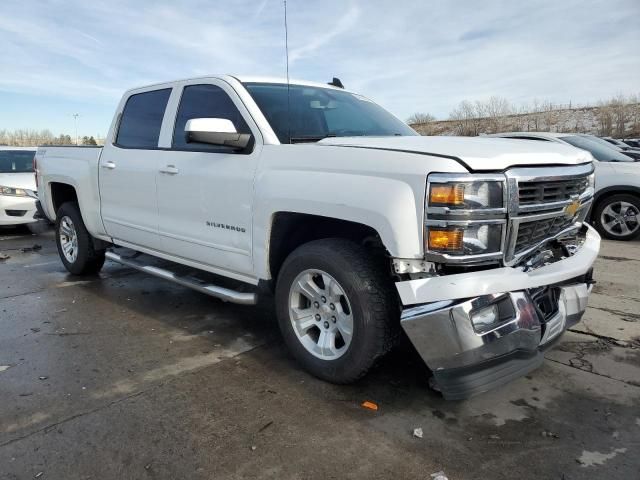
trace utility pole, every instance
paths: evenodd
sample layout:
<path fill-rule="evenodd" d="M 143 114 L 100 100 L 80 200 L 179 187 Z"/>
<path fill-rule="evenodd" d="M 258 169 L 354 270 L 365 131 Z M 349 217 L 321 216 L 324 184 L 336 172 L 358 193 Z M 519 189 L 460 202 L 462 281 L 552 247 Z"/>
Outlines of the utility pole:
<path fill-rule="evenodd" d="M 75 123 L 75 133 L 76 141 L 76 145 L 77 147 L 79 143 L 78 138 L 78 117 L 81 116 L 77 113 L 76 113 L 72 115 L 74 117 Z"/>

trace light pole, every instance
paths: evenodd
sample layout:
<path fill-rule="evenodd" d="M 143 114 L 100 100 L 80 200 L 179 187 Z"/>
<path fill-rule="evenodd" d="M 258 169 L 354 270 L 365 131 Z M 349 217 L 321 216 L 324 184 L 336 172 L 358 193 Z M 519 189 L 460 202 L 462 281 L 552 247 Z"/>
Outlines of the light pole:
<path fill-rule="evenodd" d="M 76 113 L 72 115 L 74 117 L 75 125 L 75 133 L 76 141 L 76 145 L 77 147 L 79 143 L 78 140 L 78 127 L 77 129 L 78 121 L 78 117 L 81 116 L 77 113 Z"/>

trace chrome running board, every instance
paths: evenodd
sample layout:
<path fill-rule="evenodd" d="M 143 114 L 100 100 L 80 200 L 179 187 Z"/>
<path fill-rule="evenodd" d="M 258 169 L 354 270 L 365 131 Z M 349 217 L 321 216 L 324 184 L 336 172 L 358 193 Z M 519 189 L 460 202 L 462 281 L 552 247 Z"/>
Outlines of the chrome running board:
<path fill-rule="evenodd" d="M 244 293 L 207 283 L 195 278 L 179 276 L 168 270 L 153 266 L 142 264 L 130 258 L 125 258 L 111 251 L 105 253 L 106 258 L 126 266 L 181 285 L 228 302 L 247 305 L 254 305 L 257 301 L 257 297 L 255 293 Z"/>

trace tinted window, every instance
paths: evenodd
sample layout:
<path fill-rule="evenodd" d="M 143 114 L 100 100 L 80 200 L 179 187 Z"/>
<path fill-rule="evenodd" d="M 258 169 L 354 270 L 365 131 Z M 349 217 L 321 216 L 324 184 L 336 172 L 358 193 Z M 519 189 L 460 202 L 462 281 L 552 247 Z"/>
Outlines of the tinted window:
<path fill-rule="evenodd" d="M 418 135 L 415 131 L 373 102 L 366 98 L 349 92 L 327 88 L 296 85 L 276 84 L 246 83 L 245 86 L 273 128 L 281 143 L 289 143 L 289 135 L 292 142 L 301 141 L 316 141 L 326 137 L 359 136 L 413 136 Z"/>
<path fill-rule="evenodd" d="M 118 146 L 133 148 L 157 148 L 162 123 L 165 111 L 171 91 L 171 89 L 163 89 L 132 95 L 127 101 L 121 119 L 116 142 Z"/>
<path fill-rule="evenodd" d="M 216 118 L 227 119 L 232 122 L 239 133 L 251 133 L 241 114 L 227 94 L 218 86 L 205 84 L 188 86 L 184 88 L 175 124 L 173 140 L 173 147 L 181 149 L 208 150 L 227 151 L 232 150 L 228 147 L 193 142 L 188 142 L 184 131 L 187 121 L 194 118 Z"/>
<path fill-rule="evenodd" d="M 33 172 L 33 161 L 36 151 L 14 151 L 0 150 L 0 173 L 16 173 Z"/>
<path fill-rule="evenodd" d="M 579 148 L 589 151 L 596 160 L 604 162 L 613 161 L 620 161 L 624 162 L 629 161 L 634 161 L 632 158 L 625 155 L 616 150 L 612 147 L 599 144 L 585 137 L 577 136 L 560 137 L 563 140 L 578 148 Z"/>

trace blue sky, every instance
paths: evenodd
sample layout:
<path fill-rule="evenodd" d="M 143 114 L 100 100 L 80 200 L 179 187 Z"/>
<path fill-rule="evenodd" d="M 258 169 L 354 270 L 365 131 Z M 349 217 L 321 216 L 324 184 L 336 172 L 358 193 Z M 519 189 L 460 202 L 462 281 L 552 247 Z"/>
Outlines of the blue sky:
<path fill-rule="evenodd" d="M 590 103 L 619 93 L 640 94 L 640 0 L 488 1 L 288 0 L 290 67 L 292 77 L 326 82 L 338 75 L 347 87 L 367 95 L 403 119 L 417 111 L 429 112 L 443 119 L 463 99 L 484 99 L 496 94 L 516 103 L 545 99 L 563 103 Z M 43 128 L 73 134 L 73 113 L 79 113 L 79 135 L 105 135 L 120 94 L 129 88 L 154 82 L 217 73 L 284 76 L 282 0 L 128 0 L 0 0 L 0 128 Z"/>

